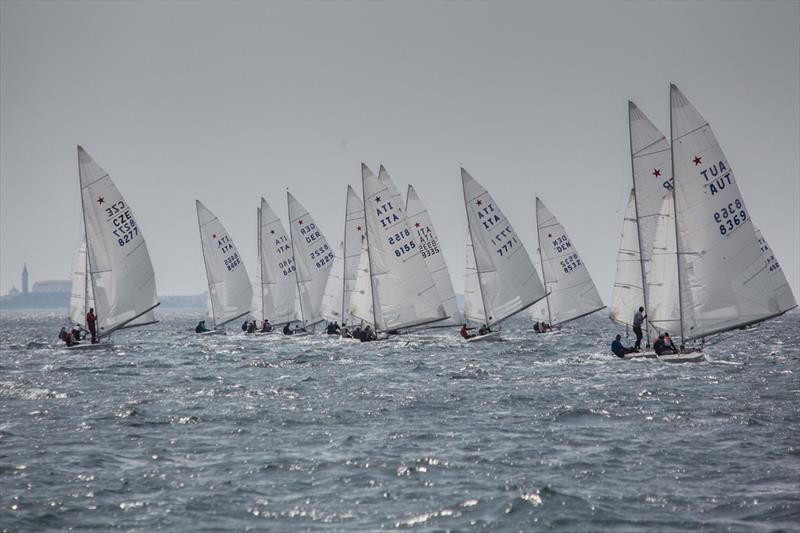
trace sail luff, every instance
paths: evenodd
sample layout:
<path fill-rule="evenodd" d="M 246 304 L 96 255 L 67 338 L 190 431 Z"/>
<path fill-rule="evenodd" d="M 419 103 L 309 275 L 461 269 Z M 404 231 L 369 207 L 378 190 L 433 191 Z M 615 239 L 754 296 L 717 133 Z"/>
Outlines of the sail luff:
<path fill-rule="evenodd" d="M 616 271 L 609 318 L 616 323 L 628 326 L 632 325 L 633 308 L 639 306 L 638 302 L 642 302 L 644 287 L 641 279 L 640 260 L 640 255 L 636 233 L 635 198 L 631 190 L 623 219 L 616 264 Z"/>

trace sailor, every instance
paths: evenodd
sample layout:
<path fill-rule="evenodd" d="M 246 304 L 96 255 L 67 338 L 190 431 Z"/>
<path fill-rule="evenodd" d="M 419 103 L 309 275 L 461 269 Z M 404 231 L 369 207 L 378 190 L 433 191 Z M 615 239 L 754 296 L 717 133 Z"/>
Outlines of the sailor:
<path fill-rule="evenodd" d="M 647 316 L 644 312 L 644 307 L 640 306 L 638 312 L 635 313 L 633 319 L 633 331 L 636 336 L 636 341 L 634 345 L 634 349 L 638 352 L 641 348 L 641 341 L 643 337 L 642 325 Z"/>
<path fill-rule="evenodd" d="M 65 326 L 62 326 L 62 327 L 58 335 L 58 339 L 64 341 L 67 334 L 67 331 Z"/>
<path fill-rule="evenodd" d="M 352 333 L 352 337 L 360 340 L 363 336 L 363 332 L 360 326 L 356 326 L 356 327 Z"/>
<path fill-rule="evenodd" d="M 76 324 L 72 329 L 73 340 L 76 342 L 83 340 L 84 337 L 85 339 L 85 331 L 80 324 Z"/>
<path fill-rule="evenodd" d="M 552 329 L 550 325 L 547 323 L 542 322 L 540 325 L 541 332 L 543 333 L 548 331 Z"/>
<path fill-rule="evenodd" d="M 659 334 L 657 340 L 653 343 L 653 348 L 656 354 L 656 355 L 660 355 L 665 354 L 667 350 L 664 339 L 664 334 Z"/>
<path fill-rule="evenodd" d="M 352 338 L 352 334 L 348 326 L 343 322 L 342 326 L 340 330 L 340 333 L 343 338 Z"/>
<path fill-rule="evenodd" d="M 269 320 L 265 318 L 262 323 L 262 326 L 260 331 L 263 333 L 267 333 L 272 331 L 272 326 L 269 321 Z"/>
<path fill-rule="evenodd" d="M 474 327 L 472 328 L 468 327 L 466 323 L 464 323 L 461 328 L 459 332 L 462 337 L 462 338 L 467 339 L 471 338 L 475 336 L 474 334 L 470 334 L 469 331 L 476 329 Z"/>
<path fill-rule="evenodd" d="M 200 320 L 202 321 L 199 321 L 195 329 L 196 334 L 197 333 L 202 333 L 208 331 L 209 331 L 205 324 L 205 320 Z"/>
<path fill-rule="evenodd" d="M 492 332 L 489 326 L 487 325 L 482 325 L 479 329 L 478 333 L 479 337 L 481 335 L 485 335 Z"/>
<path fill-rule="evenodd" d="M 87 326 L 91 334 L 91 343 L 93 344 L 97 343 L 97 335 L 96 324 L 97 318 L 94 312 L 94 308 L 90 308 L 86 316 Z"/>
<path fill-rule="evenodd" d="M 245 320 L 242 324 L 241 328 L 243 332 L 248 332 L 249 322 L 246 318 Z"/>
<path fill-rule="evenodd" d="M 621 341 L 621 335 L 617 334 L 615 339 L 611 345 L 611 350 L 617 357 L 624 358 L 625 354 L 631 353 L 636 351 L 635 349 L 631 348 L 624 347 Z"/>
<path fill-rule="evenodd" d="M 542 333 L 542 332 L 540 328 L 539 323 L 538 321 L 535 321 L 533 327 L 534 331 L 537 333 Z"/>
<path fill-rule="evenodd" d="M 377 339 L 375 332 L 371 328 L 369 324 L 367 324 L 362 332 L 360 339 L 362 342 L 366 342 L 373 341 Z"/>
<path fill-rule="evenodd" d="M 328 323 L 326 330 L 327 334 L 330 335 L 340 334 L 341 333 L 341 329 L 338 324 L 339 323 L 335 321 L 331 323 Z"/>
<path fill-rule="evenodd" d="M 664 342 L 665 351 L 670 351 L 674 354 L 678 354 L 679 351 L 671 339 L 668 332 L 665 332 L 663 340 Z"/>
<path fill-rule="evenodd" d="M 256 324 L 255 320 L 253 320 L 249 322 L 247 326 L 247 333 L 251 333 L 249 334 L 255 333 L 256 329 Z"/>
<path fill-rule="evenodd" d="M 66 332 L 66 333 L 63 339 L 67 347 L 71 347 L 75 345 L 76 343 L 73 337 L 71 332 Z"/>
<path fill-rule="evenodd" d="M 290 327 L 289 323 L 287 322 L 282 330 L 284 335 L 292 335 L 293 333 L 292 329 Z"/>

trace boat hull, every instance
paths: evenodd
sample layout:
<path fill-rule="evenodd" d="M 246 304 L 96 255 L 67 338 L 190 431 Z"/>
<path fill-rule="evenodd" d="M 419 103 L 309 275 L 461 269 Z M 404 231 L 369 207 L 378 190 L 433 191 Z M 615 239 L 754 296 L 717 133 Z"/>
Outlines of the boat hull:
<path fill-rule="evenodd" d="M 490 334 L 478 335 L 465 340 L 470 343 L 474 342 L 489 341 L 497 341 L 501 340 L 500 336 L 500 332 L 491 332 Z"/>

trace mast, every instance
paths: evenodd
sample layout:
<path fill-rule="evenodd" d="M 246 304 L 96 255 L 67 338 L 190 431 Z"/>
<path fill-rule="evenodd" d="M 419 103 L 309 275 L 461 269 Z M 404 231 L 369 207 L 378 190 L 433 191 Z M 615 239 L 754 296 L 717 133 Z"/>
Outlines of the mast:
<path fill-rule="evenodd" d="M 266 318 L 265 311 L 263 271 L 262 248 L 262 211 L 260 206 L 257 210 L 257 221 L 258 229 L 257 227 L 258 250 L 258 269 L 260 285 L 262 312 L 262 321 Z"/>
<path fill-rule="evenodd" d="M 548 315 L 548 325 L 552 327 L 553 323 L 549 301 L 549 293 L 547 290 L 547 281 L 545 275 L 545 271 L 543 263 L 543 257 L 541 249 L 541 240 L 539 230 L 539 219 L 538 200 L 537 196 L 536 209 L 537 235 L 537 242 L 540 262 L 540 266 L 542 274 L 543 283 L 546 295 L 545 294 L 545 299 Z"/>
<path fill-rule="evenodd" d="M 636 194 L 636 183 L 633 158 L 634 158 L 632 137 L 631 124 L 631 108 L 632 102 L 629 101 L 628 111 L 629 119 L 629 143 L 631 155 L 630 161 L 631 163 L 631 171 L 633 186 L 634 206 L 637 234 L 637 241 L 639 249 L 639 259 L 641 274 L 644 305 L 646 314 L 649 314 L 650 310 L 648 304 L 648 294 L 643 252 L 642 251 L 642 242 L 638 211 L 638 202 Z M 645 347 L 649 349 L 651 336 L 650 331 L 650 320 L 646 319 L 645 327 L 646 341 Z M 673 166 L 673 182 L 674 184 L 674 164 Z M 670 158 L 672 161 L 672 153 Z"/>
<path fill-rule="evenodd" d="M 345 212 L 345 217 L 344 232 L 342 246 L 342 302 L 341 311 L 342 325 L 345 325 L 345 312 L 346 304 L 345 300 L 346 284 L 346 271 L 347 245 L 348 219 L 347 221 L 349 198 L 349 188 L 346 195 Z"/>
<path fill-rule="evenodd" d="M 304 329 L 306 325 L 303 308 L 303 301 L 299 278 L 299 274 L 297 266 L 297 262 L 295 256 L 294 236 L 293 226 L 291 218 L 291 212 L 289 212 L 290 239 L 292 246 L 293 261 L 294 267 L 297 292 L 300 308 L 300 317 Z M 287 211 L 289 208 L 289 198 L 288 196 L 289 192 L 287 186 Z"/>
<path fill-rule="evenodd" d="M 203 243 L 202 226 L 201 226 L 199 209 L 197 209 L 198 226 L 199 234 L 201 241 L 201 250 L 203 254 L 204 263 L 207 279 L 209 302 L 210 300 L 211 306 L 212 319 L 214 322 L 214 328 L 217 329 L 218 328 L 214 306 L 214 300 L 211 296 L 211 278 L 208 267 L 208 264 Z"/>
<path fill-rule="evenodd" d="M 81 182 L 80 157 L 80 151 L 82 148 L 78 144 L 78 159 L 79 181 L 79 185 L 82 215 L 84 223 L 84 234 L 86 258 L 86 269 L 85 280 L 92 283 L 92 294 L 98 294 L 94 285 L 95 282 L 90 270 L 91 266 L 89 256 L 89 245 L 86 221 L 86 213 Z M 88 285 L 86 282 L 87 287 L 85 288 L 86 296 L 84 303 L 84 322 L 86 316 L 88 313 Z"/>
<path fill-rule="evenodd" d="M 680 326 L 681 344 L 680 348 L 682 352 L 685 346 L 684 327 L 683 299 L 681 279 L 680 243 L 678 227 L 678 213 L 675 201 L 675 193 L 677 182 L 675 177 L 674 156 L 673 110 L 672 107 L 672 90 L 675 84 L 670 84 L 670 148 L 671 170 L 673 183 L 672 190 L 672 196 L 674 216 L 674 222 L 676 241 L 676 259 L 677 269 L 679 316 Z"/>
<path fill-rule="evenodd" d="M 373 325 L 374 323 L 376 334 L 378 329 L 377 316 L 377 308 L 375 300 L 375 292 L 373 276 L 373 270 L 371 256 L 370 252 L 368 224 L 366 218 L 366 208 L 367 210 L 366 201 L 367 197 L 364 185 L 364 164 L 362 161 L 362 202 L 364 203 L 365 215 L 364 233 L 365 235 L 367 247 L 368 265 L 370 270 L 369 274 L 370 278 L 370 287 L 373 309 Z"/>
<path fill-rule="evenodd" d="M 463 179 L 462 180 L 462 191 L 464 198 L 465 211 L 467 218 L 468 231 L 470 236 L 470 240 L 472 244 L 473 258 L 475 262 L 476 272 L 478 280 L 478 288 L 482 298 L 484 317 L 485 325 L 489 326 L 488 309 L 483 289 L 483 286 L 480 269 L 478 265 L 477 256 L 475 253 L 475 249 L 474 238 L 469 220 L 469 212 L 467 204 L 466 191 Z"/>

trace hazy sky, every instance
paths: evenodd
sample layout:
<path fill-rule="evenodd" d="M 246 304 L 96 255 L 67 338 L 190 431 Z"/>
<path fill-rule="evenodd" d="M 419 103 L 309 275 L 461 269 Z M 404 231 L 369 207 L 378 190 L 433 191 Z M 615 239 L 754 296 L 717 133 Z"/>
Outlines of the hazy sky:
<path fill-rule="evenodd" d="M 626 101 L 633 100 L 668 135 L 668 83 L 675 82 L 711 124 L 733 168 L 752 217 L 775 250 L 797 297 L 800 286 L 800 2 L 375 3 L 181 2 L 0 2 L 0 7 L 0 293 L 19 283 L 19 272 L 26 261 L 32 280 L 67 277 L 82 231 L 75 145 L 80 143 L 107 170 L 131 206 L 148 244 L 161 294 L 206 291 L 194 200 L 201 199 L 220 219 L 234 238 L 253 278 L 256 259 L 256 208 L 262 195 L 285 218 L 287 186 L 309 210 L 332 244 L 341 240 L 346 183 L 360 191 L 360 163 L 385 164 L 401 190 L 412 182 L 429 209 L 442 242 L 457 293 L 462 291 L 466 224 L 459 174 L 459 163 L 488 188 L 533 253 L 536 248 L 534 197 L 538 194 L 566 227 L 607 303 L 610 299 L 622 216 L 631 182 Z"/>

